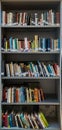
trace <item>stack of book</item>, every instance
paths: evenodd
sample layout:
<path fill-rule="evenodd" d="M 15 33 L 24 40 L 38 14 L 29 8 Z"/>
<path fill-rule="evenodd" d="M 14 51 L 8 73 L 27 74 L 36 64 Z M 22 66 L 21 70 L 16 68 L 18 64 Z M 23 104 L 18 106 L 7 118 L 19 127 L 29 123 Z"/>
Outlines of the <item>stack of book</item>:
<path fill-rule="evenodd" d="M 24 87 L 20 86 L 22 87 L 8 87 L 10 88 L 5 87 L 3 90 L 3 91 L 2 99 L 3 97 L 2 101 L 4 102 L 11 103 L 25 103 L 38 102 L 44 101 L 45 97 L 44 98 L 44 93 L 42 88 L 29 88 L 22 86 Z"/>
<path fill-rule="evenodd" d="M 27 36 L 26 38 L 25 36 L 23 40 L 20 40 L 17 38 L 10 37 L 9 39 L 5 38 L 2 39 L 2 50 L 9 51 L 13 51 L 16 52 L 14 51 L 27 52 L 34 52 L 32 51 L 36 52 L 39 51 L 43 52 L 54 51 L 59 51 L 60 49 L 60 39 L 59 38 L 55 39 L 50 38 L 46 38 L 42 37 L 44 38 L 37 36 L 39 35 L 35 35 L 33 40 L 31 39 L 32 40 L 28 40 Z"/>
<path fill-rule="evenodd" d="M 32 13 L 24 12 L 8 12 L 4 11 L 6 10 L 2 11 L 2 24 L 5 25 L 6 24 L 11 25 L 15 25 L 19 24 L 24 26 L 27 25 L 36 25 L 34 26 L 41 25 L 47 25 L 51 24 L 49 25 L 58 24 L 60 23 L 60 15 L 59 11 L 56 11 L 56 12 L 51 9 L 50 10 L 42 11 L 41 10 L 41 14 L 40 12 L 36 13 L 38 12 L 33 13 L 32 11 Z M 38 15 L 40 14 L 40 16 Z"/>
<path fill-rule="evenodd" d="M 15 128 L 14 127 L 26 128 L 39 129 L 43 129 L 48 127 L 49 125 L 47 120 L 42 112 L 38 113 L 39 114 L 35 113 L 33 114 L 32 112 L 31 114 L 25 113 L 21 112 L 23 113 L 17 113 L 17 114 L 12 111 L 9 115 L 8 112 L 2 113 L 2 126 L 5 127 L 10 128 L 11 127 Z"/>
<path fill-rule="evenodd" d="M 56 63 L 46 63 L 46 64 L 42 62 L 42 63 L 39 61 L 35 61 L 37 62 L 30 62 L 16 63 L 10 62 L 12 63 L 6 63 L 5 65 L 6 71 L 5 75 L 9 77 L 11 77 L 12 75 L 12 77 L 16 76 L 23 77 L 49 77 L 53 76 L 52 77 L 61 75 L 60 74 L 60 68 L 58 64 Z"/>

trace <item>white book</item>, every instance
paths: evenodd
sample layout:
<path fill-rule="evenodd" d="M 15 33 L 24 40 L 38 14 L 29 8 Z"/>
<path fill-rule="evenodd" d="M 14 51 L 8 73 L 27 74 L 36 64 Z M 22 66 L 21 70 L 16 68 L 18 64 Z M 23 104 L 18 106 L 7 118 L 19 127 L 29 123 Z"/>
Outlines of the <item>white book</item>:
<path fill-rule="evenodd" d="M 10 76 L 10 71 L 9 64 L 6 64 L 6 74 L 9 78 Z"/>
<path fill-rule="evenodd" d="M 14 76 L 14 66 L 12 61 L 9 66 L 10 66 L 10 75 L 13 76 Z"/>
<path fill-rule="evenodd" d="M 6 11 L 2 11 L 2 24 L 5 25 L 6 23 Z"/>

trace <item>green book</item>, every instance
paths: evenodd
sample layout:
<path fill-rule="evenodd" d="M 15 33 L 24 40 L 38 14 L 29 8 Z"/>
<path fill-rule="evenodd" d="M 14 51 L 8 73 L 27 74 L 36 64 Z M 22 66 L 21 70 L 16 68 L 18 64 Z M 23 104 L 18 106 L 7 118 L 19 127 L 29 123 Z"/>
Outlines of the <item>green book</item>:
<path fill-rule="evenodd" d="M 8 128 L 10 128 L 10 116 L 8 114 Z"/>
<path fill-rule="evenodd" d="M 41 111 L 40 115 L 46 126 L 47 128 L 49 124 L 48 123 L 48 122 L 45 117 L 43 113 Z"/>

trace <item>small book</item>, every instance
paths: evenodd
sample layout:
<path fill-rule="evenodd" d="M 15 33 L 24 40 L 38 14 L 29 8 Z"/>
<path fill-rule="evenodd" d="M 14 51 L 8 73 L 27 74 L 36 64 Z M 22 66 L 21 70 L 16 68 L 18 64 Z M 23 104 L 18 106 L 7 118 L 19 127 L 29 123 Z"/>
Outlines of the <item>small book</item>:
<path fill-rule="evenodd" d="M 35 128 L 38 129 L 39 129 L 38 125 L 35 119 L 35 117 L 32 113 L 31 116 L 31 117 L 35 125 Z"/>
<path fill-rule="evenodd" d="M 37 60 L 39 70 L 40 76 L 44 76 L 43 70 L 40 62 L 38 61 Z"/>
<path fill-rule="evenodd" d="M 14 76 L 14 68 L 13 63 L 12 61 L 9 65 L 10 69 L 10 76 Z"/>
<path fill-rule="evenodd" d="M 3 90 L 2 99 L 3 102 L 7 102 L 7 90 L 6 86 Z"/>
<path fill-rule="evenodd" d="M 10 77 L 10 68 L 8 63 L 6 63 L 6 76 Z"/>
<path fill-rule="evenodd" d="M 36 121 L 40 129 L 43 129 L 43 126 L 40 120 L 38 115 L 35 113 L 35 115 L 34 115 L 36 119 Z"/>
<path fill-rule="evenodd" d="M 35 51 L 38 51 L 38 35 L 35 35 L 35 40 L 34 38 L 35 46 Z"/>
<path fill-rule="evenodd" d="M 28 88 L 26 88 L 26 92 L 27 102 L 28 103 L 30 99 L 29 98 L 29 92 Z"/>
<path fill-rule="evenodd" d="M 41 123 L 43 128 L 46 128 L 46 125 L 41 117 L 40 113 L 38 114 L 39 118 L 39 119 Z"/>
<path fill-rule="evenodd" d="M 5 127 L 8 127 L 8 113 L 6 111 L 5 116 Z"/>
<path fill-rule="evenodd" d="M 59 76 L 60 74 L 60 68 L 58 64 L 54 63 L 53 66 L 56 76 Z"/>
<path fill-rule="evenodd" d="M 19 88 L 16 88 L 16 102 L 19 102 Z"/>
<path fill-rule="evenodd" d="M 29 114 L 28 115 L 29 122 L 31 126 L 31 128 L 35 129 L 34 128 L 34 127 L 33 123 Z"/>
<path fill-rule="evenodd" d="M 25 102 L 25 97 L 24 93 L 25 95 L 25 91 L 24 87 L 21 87 L 19 91 L 20 91 L 20 101 L 21 103 Z"/>
<path fill-rule="evenodd" d="M 9 39 L 9 49 L 12 50 L 13 48 L 13 40 L 11 36 Z"/>
<path fill-rule="evenodd" d="M 40 88 L 40 92 L 41 100 L 44 101 L 45 97 L 44 98 L 44 93 L 42 88 Z"/>
<path fill-rule="evenodd" d="M 5 10 L 3 10 L 2 13 L 2 23 L 4 26 L 7 22 L 7 14 Z"/>
<path fill-rule="evenodd" d="M 18 125 L 17 116 L 15 114 L 15 119 L 16 127 L 18 127 Z"/>
<path fill-rule="evenodd" d="M 23 128 L 23 124 L 21 118 L 20 119 L 20 114 L 17 114 L 18 118 L 19 121 L 22 128 Z"/>
<path fill-rule="evenodd" d="M 39 92 L 37 88 L 34 88 L 34 100 L 35 102 L 39 102 Z"/>
<path fill-rule="evenodd" d="M 27 123 L 27 119 L 26 121 L 24 114 L 22 113 L 21 113 L 20 117 L 24 125 L 24 128 L 29 128 Z"/>
<path fill-rule="evenodd" d="M 48 123 L 43 113 L 41 111 L 40 115 L 46 126 L 47 128 L 49 124 Z"/>

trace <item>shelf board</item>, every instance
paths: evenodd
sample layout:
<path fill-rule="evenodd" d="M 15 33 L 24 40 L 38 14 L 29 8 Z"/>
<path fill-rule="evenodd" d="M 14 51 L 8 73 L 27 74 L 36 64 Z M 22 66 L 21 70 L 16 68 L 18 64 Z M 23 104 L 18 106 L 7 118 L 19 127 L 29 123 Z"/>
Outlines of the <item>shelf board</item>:
<path fill-rule="evenodd" d="M 40 102 L 38 102 L 34 103 L 36 102 L 26 103 L 28 102 L 22 103 L 7 103 L 3 102 L 0 104 L 5 106 L 6 104 L 6 106 L 9 105 L 17 105 L 15 106 L 22 105 L 60 105 L 60 104 L 57 100 L 53 99 L 54 100 L 47 100 Z"/>
<path fill-rule="evenodd" d="M 53 122 L 49 123 L 49 127 L 47 128 L 42 129 L 44 130 L 60 130 L 58 123 L 54 122 L 56 123 L 51 123 Z M 0 128 L 0 130 L 5 130 L 3 129 L 8 130 L 42 130 L 40 129 L 36 129 L 26 128 L 28 129 L 15 127 L 10 128 L 2 127 L 4 128 Z"/>
<path fill-rule="evenodd" d="M 31 52 L 27 52 L 15 51 L 1 51 L 1 54 L 5 54 L 3 55 L 8 54 L 18 54 L 27 55 L 31 55 L 36 54 L 34 55 L 38 54 L 36 55 L 41 54 L 60 54 L 60 51 L 56 51 L 44 52 L 36 51 L 38 52 L 35 51 Z"/>
<path fill-rule="evenodd" d="M 18 2 L 47 2 L 49 1 L 47 0 L 33 0 L 35 1 L 31 0 L 18 0 Z M 17 2 L 17 0 L 12 1 L 14 0 L 2 0 L 2 2 Z M 50 0 L 49 2 L 59 2 L 61 0 Z"/>
<path fill-rule="evenodd" d="M 1 25 L 2 28 L 25 28 L 27 29 L 32 28 L 36 29 L 40 28 L 38 29 L 45 28 L 59 28 L 60 26 L 60 24 L 56 25 L 58 24 L 53 24 L 55 25 L 43 25 L 45 26 L 36 25 L 38 26 L 30 25 L 23 26 L 19 25 Z"/>
<path fill-rule="evenodd" d="M 1 79 L 4 80 L 39 80 L 48 79 L 46 80 L 51 79 L 60 79 L 60 77 L 59 76 L 53 77 L 12 77 L 2 76 Z"/>

